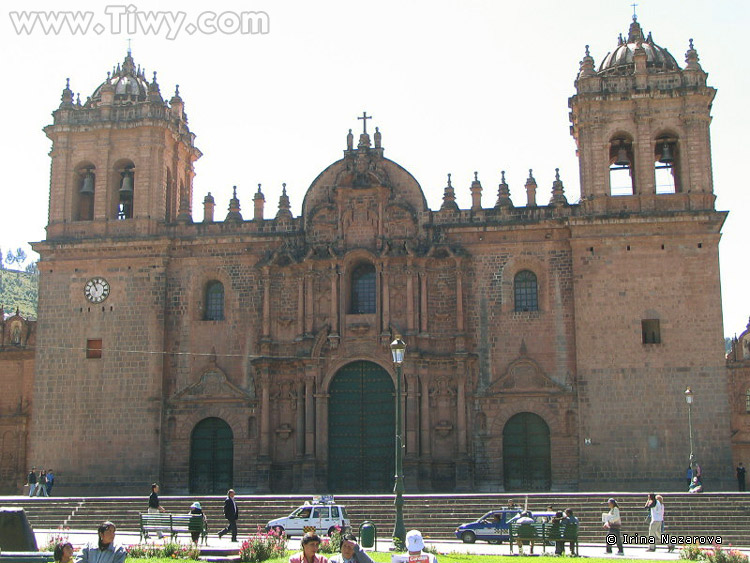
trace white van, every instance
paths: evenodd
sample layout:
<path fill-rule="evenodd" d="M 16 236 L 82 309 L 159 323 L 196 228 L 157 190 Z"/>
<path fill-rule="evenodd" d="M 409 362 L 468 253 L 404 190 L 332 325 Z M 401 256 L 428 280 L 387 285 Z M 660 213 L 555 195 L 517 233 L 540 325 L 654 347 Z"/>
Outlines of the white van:
<path fill-rule="evenodd" d="M 280 533 L 285 532 L 287 536 L 302 536 L 305 532 L 304 527 L 314 527 L 316 532 L 320 535 L 330 535 L 337 526 L 344 530 L 349 529 L 351 524 L 344 506 L 336 503 L 332 497 L 314 497 L 312 503 L 307 502 L 293 511 L 289 516 L 269 521 L 266 527 L 267 531 L 274 530 Z"/>

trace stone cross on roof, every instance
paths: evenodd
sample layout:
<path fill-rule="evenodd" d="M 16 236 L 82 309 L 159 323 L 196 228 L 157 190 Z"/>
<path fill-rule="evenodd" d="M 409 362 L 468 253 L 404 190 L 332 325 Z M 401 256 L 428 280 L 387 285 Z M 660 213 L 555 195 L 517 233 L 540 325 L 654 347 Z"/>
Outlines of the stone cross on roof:
<path fill-rule="evenodd" d="M 356 118 L 359 120 L 363 120 L 363 133 L 367 135 L 366 126 L 366 120 L 368 119 L 372 119 L 372 116 L 367 116 L 366 112 L 367 111 L 363 112 L 363 116 Z"/>

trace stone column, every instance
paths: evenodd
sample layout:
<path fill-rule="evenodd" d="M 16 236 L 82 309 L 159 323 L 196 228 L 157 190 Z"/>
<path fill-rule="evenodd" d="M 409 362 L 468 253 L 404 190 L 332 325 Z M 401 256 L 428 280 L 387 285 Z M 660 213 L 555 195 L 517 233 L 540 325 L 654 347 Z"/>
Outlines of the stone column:
<path fill-rule="evenodd" d="M 312 268 L 311 266 L 304 279 L 306 288 L 305 297 L 305 335 L 311 335 L 313 332 L 313 320 L 314 322 L 313 310 L 314 306 L 313 301 L 313 292 L 314 280 Z"/>
<path fill-rule="evenodd" d="M 328 468 L 327 464 L 328 444 L 328 403 L 329 395 L 325 393 L 320 392 L 315 395 L 316 403 L 316 430 L 315 437 L 317 438 L 316 445 L 316 467 L 320 468 L 325 467 L 326 469 L 325 474 L 316 472 L 316 486 L 319 486 L 326 479 Z"/>
<path fill-rule="evenodd" d="M 338 297 L 338 274 L 336 265 L 333 265 L 331 269 L 331 299 L 330 303 L 331 311 L 330 310 L 331 318 L 331 331 L 335 336 L 339 331 L 339 320 Z"/>
<path fill-rule="evenodd" d="M 307 458 L 315 455 L 315 415 L 314 392 L 314 376 L 307 374 L 305 377 L 305 388 L 304 392 L 305 402 L 305 454 Z"/>
<path fill-rule="evenodd" d="M 304 276 L 301 276 L 298 280 L 298 293 L 297 326 L 297 332 L 300 337 L 304 334 L 304 316 L 305 312 L 304 289 Z"/>
<path fill-rule="evenodd" d="M 407 270 L 406 283 L 407 297 L 406 295 L 407 303 L 407 330 L 410 334 L 414 332 L 414 292 L 413 273 L 411 267 L 411 262 L 408 263 Z"/>
<path fill-rule="evenodd" d="M 457 332 L 462 333 L 464 332 L 464 319 L 463 296 L 463 274 L 460 268 L 460 264 L 457 264 L 456 294 L 456 326 Z"/>
<path fill-rule="evenodd" d="M 338 277 L 339 281 L 338 286 L 339 290 L 338 295 L 338 301 L 339 305 L 340 317 L 343 321 L 347 313 L 345 300 L 345 296 L 346 290 L 343 285 L 345 278 L 345 272 L 342 267 L 338 272 Z M 339 333 L 342 338 L 345 336 L 346 330 L 345 322 L 339 323 Z"/>
<path fill-rule="evenodd" d="M 270 411 L 270 379 L 267 373 L 265 373 L 262 378 L 261 405 L 261 443 L 260 452 L 262 456 L 270 457 L 271 422 Z"/>
<path fill-rule="evenodd" d="M 422 271 L 419 273 L 420 285 L 420 332 L 424 333 L 428 333 L 428 310 L 427 287 L 427 276 L 426 271 Z"/>
<path fill-rule="evenodd" d="M 633 175 L 634 195 L 655 194 L 655 159 L 653 142 L 651 138 L 651 121 L 650 110 L 646 103 L 636 102 L 635 114 L 636 130 L 633 150 L 635 163 L 631 163 L 631 171 Z"/>
<path fill-rule="evenodd" d="M 418 434 L 419 424 L 419 378 L 415 375 L 410 375 L 405 377 L 407 382 L 406 407 L 405 411 L 406 415 L 406 456 L 419 456 Z"/>
<path fill-rule="evenodd" d="M 297 384 L 297 391 L 296 434 L 295 457 L 301 457 L 305 452 L 305 442 L 306 432 L 305 428 L 306 410 L 306 395 L 305 382 L 300 380 Z"/>
<path fill-rule="evenodd" d="M 423 373 L 420 377 L 421 389 L 421 407 L 420 411 L 421 417 L 420 425 L 421 425 L 420 435 L 421 453 L 423 457 L 430 457 L 431 453 L 431 446 L 430 433 L 431 435 L 430 422 L 429 393 L 429 385 L 426 377 Z"/>
<path fill-rule="evenodd" d="M 265 268 L 263 275 L 263 283 L 264 287 L 263 300 L 262 327 L 263 335 L 261 336 L 265 339 L 270 339 L 270 277 L 268 268 Z"/>
<path fill-rule="evenodd" d="M 457 424 L 458 452 L 461 457 L 467 453 L 467 434 L 465 394 L 465 385 L 466 379 L 464 374 L 457 378 Z"/>
<path fill-rule="evenodd" d="M 382 271 L 381 296 L 382 302 L 382 331 L 386 332 L 390 325 L 390 297 L 388 273 L 384 263 Z"/>
<path fill-rule="evenodd" d="M 383 303 L 382 297 L 382 273 L 383 265 L 381 263 L 376 265 L 376 289 L 375 287 L 376 303 L 375 328 L 375 334 L 377 335 L 381 333 L 382 325 L 382 315 Z"/>

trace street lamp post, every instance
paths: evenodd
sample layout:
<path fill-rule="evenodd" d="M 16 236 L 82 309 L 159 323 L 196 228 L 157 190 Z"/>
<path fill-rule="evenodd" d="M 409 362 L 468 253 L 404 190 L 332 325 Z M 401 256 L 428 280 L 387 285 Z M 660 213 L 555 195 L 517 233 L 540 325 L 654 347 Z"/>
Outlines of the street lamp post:
<path fill-rule="evenodd" d="M 694 456 L 693 441 L 692 422 L 691 411 L 693 400 L 693 393 L 689 386 L 687 387 L 684 393 L 685 399 L 688 406 L 689 435 L 690 449 L 689 465 L 690 465 L 691 472 L 694 471 L 694 463 L 695 461 Z"/>
<path fill-rule="evenodd" d="M 395 335 L 395 339 L 390 345 L 396 372 L 396 418 L 395 441 L 395 483 L 394 487 L 395 499 L 394 504 L 395 506 L 396 516 L 393 534 L 393 539 L 398 538 L 402 546 L 405 541 L 406 531 L 403 516 L 403 506 L 404 502 L 403 497 L 404 490 L 403 475 L 403 451 L 402 428 L 401 395 L 402 365 L 405 353 L 406 345 L 399 335 Z"/>

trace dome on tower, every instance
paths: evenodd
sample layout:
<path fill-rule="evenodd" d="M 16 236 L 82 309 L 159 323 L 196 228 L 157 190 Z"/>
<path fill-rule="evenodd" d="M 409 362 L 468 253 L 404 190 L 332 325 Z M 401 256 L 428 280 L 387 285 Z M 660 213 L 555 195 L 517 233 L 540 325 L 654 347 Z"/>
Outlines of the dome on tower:
<path fill-rule="evenodd" d="M 146 101 L 149 89 L 149 84 L 145 77 L 145 71 L 140 70 L 140 67 L 136 68 L 134 61 L 129 50 L 122 64 L 117 66 L 114 70 L 112 75 L 93 92 L 90 102 L 95 103 L 101 101 L 102 88 L 111 87 L 114 91 L 114 97 L 115 103 L 120 102 L 125 102 Z"/>
<path fill-rule="evenodd" d="M 612 52 L 608 53 L 602 62 L 598 72 L 599 75 L 630 74 L 634 69 L 634 53 L 639 46 L 646 52 L 647 68 L 652 69 L 665 70 L 678 70 L 679 67 L 675 59 L 666 49 L 655 44 L 650 33 L 645 39 L 641 27 L 634 16 L 629 31 L 627 41 L 620 36 L 617 48 Z"/>

